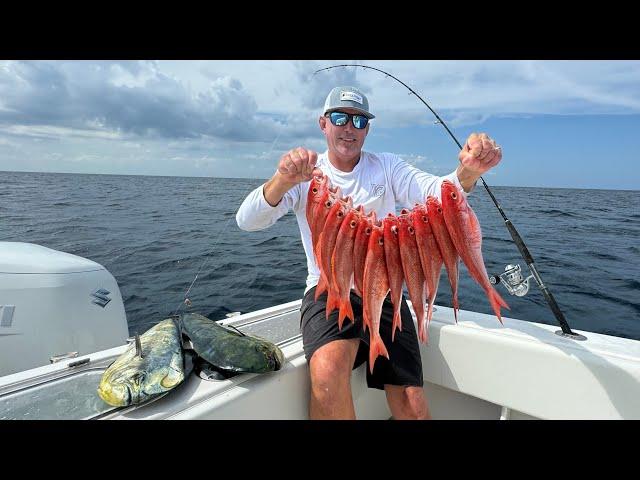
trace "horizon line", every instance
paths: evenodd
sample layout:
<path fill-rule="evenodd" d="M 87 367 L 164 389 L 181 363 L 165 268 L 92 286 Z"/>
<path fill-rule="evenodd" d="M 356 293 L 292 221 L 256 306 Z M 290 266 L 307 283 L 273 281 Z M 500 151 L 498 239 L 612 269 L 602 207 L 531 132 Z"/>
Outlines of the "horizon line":
<path fill-rule="evenodd" d="M 270 178 L 246 177 L 233 177 L 202 175 L 172 175 L 150 174 L 118 173 L 102 173 L 72 172 L 59 172 L 36 170 L 0 170 L 0 173 L 34 173 L 53 174 L 76 175 L 96 175 L 119 176 L 132 176 L 155 177 L 180 178 L 216 178 L 246 180 L 257 180 L 266 181 Z M 495 187 L 520 188 L 558 189 L 581 190 L 599 190 L 626 191 L 635 192 L 640 191 L 640 189 L 591 187 L 554 187 L 534 185 L 508 185 L 486 184 L 491 188 Z M 475 189 L 483 188 L 483 186 L 478 184 Z"/>

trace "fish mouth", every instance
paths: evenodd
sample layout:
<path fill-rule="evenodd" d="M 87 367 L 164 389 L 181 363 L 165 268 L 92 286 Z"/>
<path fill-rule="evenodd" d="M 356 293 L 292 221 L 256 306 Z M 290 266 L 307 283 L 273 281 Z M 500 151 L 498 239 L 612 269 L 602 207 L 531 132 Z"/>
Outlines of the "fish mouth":
<path fill-rule="evenodd" d="M 128 385 L 117 385 L 101 384 L 98 388 L 98 394 L 105 402 L 112 406 L 119 407 L 130 405 L 132 400 L 132 396 L 131 391 Z"/>

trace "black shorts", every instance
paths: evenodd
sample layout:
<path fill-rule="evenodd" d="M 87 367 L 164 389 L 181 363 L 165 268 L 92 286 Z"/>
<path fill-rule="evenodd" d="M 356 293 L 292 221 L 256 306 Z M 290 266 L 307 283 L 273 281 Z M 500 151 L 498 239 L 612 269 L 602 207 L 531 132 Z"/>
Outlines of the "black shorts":
<path fill-rule="evenodd" d="M 327 320 L 325 310 L 327 297 L 327 293 L 323 293 L 316 302 L 314 299 L 316 287 L 312 287 L 304 296 L 301 306 L 301 327 L 305 356 L 308 363 L 316 349 L 334 340 L 357 338 L 361 339 L 353 370 L 366 361 L 368 387 L 384 390 L 384 384 L 407 386 L 423 386 L 423 376 L 421 358 L 414 322 L 404 296 L 402 297 L 401 310 L 402 331 L 396 330 L 394 342 L 391 341 L 393 310 L 393 306 L 389 296 L 384 300 L 379 331 L 389 354 L 389 359 L 379 355 L 375 361 L 373 375 L 370 371 L 369 358 L 369 330 L 362 332 L 362 299 L 351 291 L 351 303 L 356 323 L 345 317 L 341 331 L 338 327 L 338 309 L 334 310 Z"/>

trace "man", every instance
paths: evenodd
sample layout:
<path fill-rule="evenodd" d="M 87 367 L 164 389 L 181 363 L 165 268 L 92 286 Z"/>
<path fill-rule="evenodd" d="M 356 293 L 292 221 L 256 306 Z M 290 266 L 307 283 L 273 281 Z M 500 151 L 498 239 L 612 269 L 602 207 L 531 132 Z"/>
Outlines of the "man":
<path fill-rule="evenodd" d="M 412 166 L 393 154 L 365 152 L 362 148 L 369 129 L 369 120 L 376 118 L 370 111 L 367 97 L 356 87 L 342 86 L 332 89 L 326 99 L 319 125 L 327 141 L 327 151 L 320 154 L 302 147 L 294 148 L 281 157 L 273 177 L 248 195 L 236 214 L 238 226 L 247 231 L 263 229 L 271 225 L 291 209 L 295 211 L 307 260 L 308 269 L 307 286 L 301 308 L 301 325 L 305 355 L 309 364 L 311 384 L 309 414 L 311 419 L 355 419 L 355 413 L 351 391 L 351 370 L 368 360 L 369 335 L 362 330 L 362 300 L 352 292 L 351 301 L 356 321 L 344 323 L 340 331 L 337 324 L 338 311 L 334 310 L 327 321 L 325 316 L 326 292 L 314 301 L 315 290 L 320 274 L 313 252 L 311 235 L 306 216 L 306 207 L 309 182 L 314 175 L 326 174 L 333 186 L 340 186 L 344 197 L 351 196 L 354 207 L 363 204 L 366 214 L 375 209 L 378 220 L 390 213 L 396 214 L 396 203 L 411 209 L 415 203 L 423 203 L 428 195 L 440 196 L 440 185 L 445 178 L 451 180 L 465 195 L 472 190 L 478 178 L 501 161 L 501 149 L 485 134 L 471 134 L 459 155 L 460 164 L 454 172 L 443 177 L 434 176 Z M 389 353 L 389 359 L 378 357 L 372 374 L 367 367 L 367 383 L 370 388 L 384 389 L 394 419 L 429 419 L 430 415 L 424 392 L 421 359 L 415 328 L 408 306 L 403 296 L 401 307 L 402 328 L 391 342 L 391 323 L 393 307 L 389 297 L 384 302 L 380 326 L 380 334 Z"/>

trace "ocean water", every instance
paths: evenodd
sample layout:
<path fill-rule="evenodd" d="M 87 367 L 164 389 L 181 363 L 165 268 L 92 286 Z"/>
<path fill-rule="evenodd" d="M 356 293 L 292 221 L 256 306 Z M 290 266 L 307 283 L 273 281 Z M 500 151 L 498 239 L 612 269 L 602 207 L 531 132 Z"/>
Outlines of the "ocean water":
<path fill-rule="evenodd" d="M 116 278 L 123 296 L 130 334 L 142 333 L 180 307 L 190 286 L 191 310 L 218 320 L 231 311 L 248 312 L 301 298 L 305 287 L 306 262 L 295 217 L 291 211 L 270 228 L 257 232 L 245 232 L 236 227 L 235 214 L 244 197 L 264 180 L 244 179 L 99 175 L 0 172 L 0 241 L 31 242 L 91 259 L 106 267 Z M 618 191 L 506 187 L 490 188 L 528 246 L 542 279 L 553 294 L 572 328 L 640 340 L 640 191 Z M 530 273 L 484 188 L 479 185 L 469 199 L 483 227 L 483 257 L 489 274 L 501 273 L 507 264 L 519 262 L 525 275 Z M 511 307 L 505 316 L 554 325 L 556 321 L 534 280 L 526 297 L 509 296 L 502 286 L 496 287 Z M 459 299 L 461 309 L 493 314 L 486 297 L 461 263 Z M 451 294 L 444 270 L 435 304 L 451 306 Z"/>

